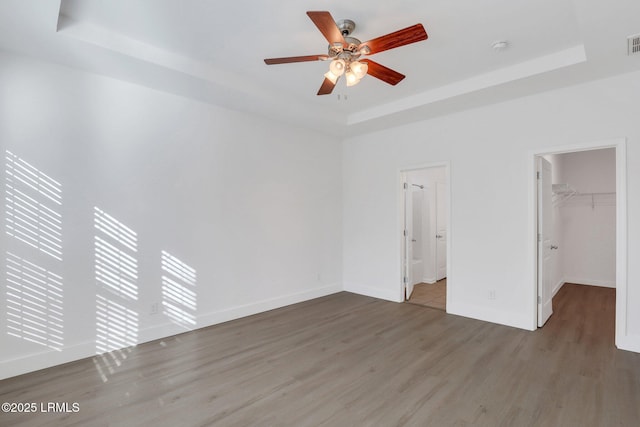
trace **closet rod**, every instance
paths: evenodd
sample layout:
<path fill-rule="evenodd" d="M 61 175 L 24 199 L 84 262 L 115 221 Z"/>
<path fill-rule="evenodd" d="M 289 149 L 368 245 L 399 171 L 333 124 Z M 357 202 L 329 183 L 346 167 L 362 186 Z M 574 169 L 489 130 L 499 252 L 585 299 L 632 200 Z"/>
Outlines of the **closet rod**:
<path fill-rule="evenodd" d="M 574 194 L 578 196 L 582 195 L 585 196 L 590 196 L 595 195 L 593 196 L 602 195 L 614 195 L 617 193 L 615 192 L 589 192 L 585 193 L 577 192 Z"/>

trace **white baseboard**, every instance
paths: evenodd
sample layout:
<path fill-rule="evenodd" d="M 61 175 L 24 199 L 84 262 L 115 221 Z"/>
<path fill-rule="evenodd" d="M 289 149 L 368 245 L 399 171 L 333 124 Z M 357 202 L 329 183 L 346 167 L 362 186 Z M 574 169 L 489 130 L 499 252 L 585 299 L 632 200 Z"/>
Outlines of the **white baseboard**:
<path fill-rule="evenodd" d="M 16 359 L 4 360 L 0 365 L 0 380 L 54 366 L 81 359 L 95 355 L 96 344 L 92 340 L 91 342 L 84 342 L 69 346 L 60 351 L 49 349 L 27 355 Z"/>
<path fill-rule="evenodd" d="M 198 316 L 197 321 L 197 328 L 201 328 L 282 307 L 343 291 L 342 284 L 331 285 L 260 301 Z M 34 353 L 15 359 L 3 361 L 0 365 L 0 380 L 97 355 L 95 341 L 88 341 L 65 347 L 62 351 L 50 350 Z M 178 325 L 168 322 L 138 331 L 138 340 L 139 344 L 179 334 L 188 331 Z"/>
<path fill-rule="evenodd" d="M 616 286 L 615 280 L 604 280 L 575 277 L 566 277 L 564 280 L 565 283 L 571 283 L 590 286 L 598 286 L 602 287 L 615 288 Z"/>
<path fill-rule="evenodd" d="M 552 297 L 556 295 L 557 293 L 567 281 L 563 279 L 561 279 L 554 287 L 552 293 Z"/>
<path fill-rule="evenodd" d="M 403 299 L 400 294 L 396 289 L 395 291 L 386 289 L 376 288 L 371 287 L 358 284 L 350 283 L 344 283 L 344 291 L 346 291 L 361 295 L 367 296 L 384 300 L 395 302 L 403 302 Z"/>
<path fill-rule="evenodd" d="M 242 305 L 219 311 L 213 312 L 199 316 L 198 321 L 198 327 L 204 327 L 244 317 L 312 299 L 321 297 L 343 291 L 342 285 L 337 284 L 327 286 L 285 296 L 264 300 L 250 304 Z"/>
<path fill-rule="evenodd" d="M 447 313 L 461 316 L 473 319 L 484 321 L 527 330 L 532 330 L 530 317 L 524 313 L 508 312 L 488 307 L 482 307 L 463 303 L 447 302 Z"/>
<path fill-rule="evenodd" d="M 422 280 L 425 283 L 432 284 L 437 282 L 436 278 L 434 277 L 423 277 Z"/>
<path fill-rule="evenodd" d="M 616 339 L 616 347 L 621 350 L 629 351 L 633 352 L 640 353 L 640 335 L 628 335 L 620 339 Z"/>

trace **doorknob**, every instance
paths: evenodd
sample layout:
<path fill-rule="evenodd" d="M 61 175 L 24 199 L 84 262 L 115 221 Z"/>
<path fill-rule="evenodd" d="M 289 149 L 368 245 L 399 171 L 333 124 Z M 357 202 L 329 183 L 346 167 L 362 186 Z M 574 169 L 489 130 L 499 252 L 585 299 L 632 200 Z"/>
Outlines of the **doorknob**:
<path fill-rule="evenodd" d="M 556 249 L 557 251 L 558 247 L 559 246 L 554 245 L 551 245 L 550 248 L 552 250 Z"/>
<path fill-rule="evenodd" d="M 437 239 L 444 237 L 442 235 L 436 234 L 436 236 L 434 237 L 439 238 Z"/>
<path fill-rule="evenodd" d="M 412 242 L 417 242 L 417 240 L 415 239 L 411 239 Z"/>

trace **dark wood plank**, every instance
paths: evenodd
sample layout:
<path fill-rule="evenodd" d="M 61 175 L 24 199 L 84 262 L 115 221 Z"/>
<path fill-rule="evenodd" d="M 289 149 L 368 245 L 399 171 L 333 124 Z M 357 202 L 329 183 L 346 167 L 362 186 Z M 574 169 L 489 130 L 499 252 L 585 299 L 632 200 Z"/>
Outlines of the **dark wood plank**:
<path fill-rule="evenodd" d="M 322 84 L 317 93 L 317 95 L 325 95 L 330 94 L 333 90 L 336 84 L 336 83 L 332 81 L 325 77 Z"/>
<path fill-rule="evenodd" d="M 329 43 L 330 44 L 337 43 L 346 44 L 340 29 L 338 28 L 334 19 L 328 11 L 308 11 L 307 14 Z"/>
<path fill-rule="evenodd" d="M 328 59 L 328 55 L 307 55 L 305 56 L 284 57 L 276 58 L 270 58 L 264 59 L 265 64 L 270 65 L 275 65 L 280 64 L 302 62 L 319 61 Z"/>
<path fill-rule="evenodd" d="M 69 414 L 0 414 L 0 425 L 25 426 L 77 425 L 230 426 L 265 425 L 315 426 L 486 425 L 496 426 L 555 425 L 640 426 L 640 355 L 614 349 L 615 290 L 574 285 L 566 285 L 554 299 L 555 313 L 542 330 L 530 332 L 450 315 L 444 312 L 409 304 L 395 304 L 344 292 L 108 354 L 1 381 L 0 402 L 79 402 L 81 412 Z"/>
<path fill-rule="evenodd" d="M 360 49 L 365 46 L 369 47 L 371 55 L 381 52 L 417 42 L 427 40 L 428 36 L 422 24 L 417 24 L 365 42 L 360 45 Z"/>
<path fill-rule="evenodd" d="M 398 72 L 380 64 L 373 61 L 369 59 L 365 59 L 360 62 L 366 63 L 368 66 L 367 74 L 379 79 L 391 85 L 396 85 L 406 77 L 406 76 Z"/>

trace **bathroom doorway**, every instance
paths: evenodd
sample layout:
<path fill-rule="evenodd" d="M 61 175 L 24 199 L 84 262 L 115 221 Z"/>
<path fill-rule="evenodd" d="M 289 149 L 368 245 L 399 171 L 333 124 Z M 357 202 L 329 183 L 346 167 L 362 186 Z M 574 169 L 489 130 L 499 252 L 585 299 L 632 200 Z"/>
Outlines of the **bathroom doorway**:
<path fill-rule="evenodd" d="M 434 166 L 402 172 L 403 198 L 403 278 L 404 298 L 406 302 L 446 310 L 447 280 L 447 251 L 449 222 L 448 203 L 449 186 L 446 166 Z"/>

